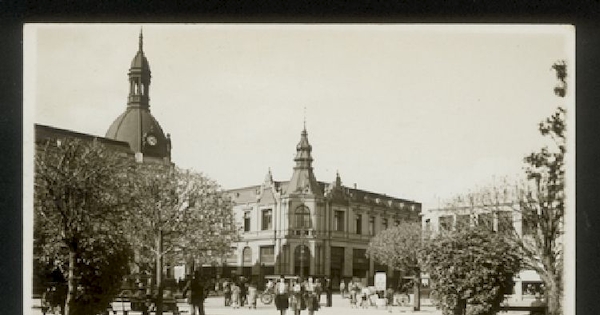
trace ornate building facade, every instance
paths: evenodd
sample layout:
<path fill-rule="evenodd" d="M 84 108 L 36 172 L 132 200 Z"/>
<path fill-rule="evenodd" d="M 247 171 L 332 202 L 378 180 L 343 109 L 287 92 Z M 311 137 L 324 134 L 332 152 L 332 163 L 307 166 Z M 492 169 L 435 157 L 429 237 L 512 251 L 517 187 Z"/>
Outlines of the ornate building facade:
<path fill-rule="evenodd" d="M 420 222 L 421 203 L 344 186 L 338 172 L 333 182 L 320 182 L 315 177 L 312 166 L 312 147 L 305 127 L 296 148 L 295 164 L 290 181 L 274 181 L 270 169 L 261 184 L 229 191 L 235 203 L 234 210 L 241 228 L 242 240 L 233 246 L 231 255 L 225 259 L 224 276 L 241 275 L 259 280 L 266 275 L 281 274 L 304 276 L 330 277 L 335 288 L 341 280 L 355 279 L 371 284 L 375 271 L 387 271 L 387 266 L 379 265 L 365 256 L 370 239 L 379 231 L 398 224 L 403 220 Z"/>

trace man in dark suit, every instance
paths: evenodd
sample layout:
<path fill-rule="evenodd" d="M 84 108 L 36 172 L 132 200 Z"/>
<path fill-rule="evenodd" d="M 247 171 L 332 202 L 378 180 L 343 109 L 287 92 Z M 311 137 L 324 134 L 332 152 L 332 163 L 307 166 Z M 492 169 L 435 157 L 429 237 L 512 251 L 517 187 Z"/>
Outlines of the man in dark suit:
<path fill-rule="evenodd" d="M 198 310 L 198 315 L 204 315 L 204 308 L 203 306 L 206 295 L 206 286 L 203 280 L 197 272 L 194 276 L 189 279 L 183 291 L 184 296 L 187 296 L 188 302 L 190 305 L 190 315 L 196 315 L 196 310 Z"/>
<path fill-rule="evenodd" d="M 327 301 L 326 307 L 330 307 L 332 306 L 332 287 L 331 280 L 328 278 L 326 278 L 325 281 L 325 289 Z"/>

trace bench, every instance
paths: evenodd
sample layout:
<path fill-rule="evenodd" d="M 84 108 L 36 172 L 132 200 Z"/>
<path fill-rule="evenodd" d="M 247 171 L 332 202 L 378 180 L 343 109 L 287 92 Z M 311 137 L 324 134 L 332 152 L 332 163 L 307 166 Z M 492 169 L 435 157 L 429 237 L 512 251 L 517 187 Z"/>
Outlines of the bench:
<path fill-rule="evenodd" d="M 113 314 L 120 314 L 127 315 L 131 311 L 142 311 L 146 308 L 145 306 L 147 301 L 142 299 L 130 298 L 132 299 L 122 298 L 118 298 L 111 302 L 109 311 Z M 173 299 L 163 298 L 163 312 L 171 312 L 174 314 L 180 314 L 178 303 L 177 299 Z M 156 304 L 155 306 L 154 301 L 148 310 L 148 311 L 156 310 Z"/>
<path fill-rule="evenodd" d="M 132 310 L 131 303 L 129 300 L 125 299 L 116 299 L 109 305 L 111 306 L 111 310 L 113 314 L 124 314 L 124 315 L 128 314 L 128 312 Z"/>
<path fill-rule="evenodd" d="M 515 311 L 527 311 L 531 313 L 529 314 L 546 314 L 546 306 L 528 306 L 524 305 L 520 306 L 516 305 L 503 305 L 505 306 L 500 306 L 500 311 L 502 312 Z"/>

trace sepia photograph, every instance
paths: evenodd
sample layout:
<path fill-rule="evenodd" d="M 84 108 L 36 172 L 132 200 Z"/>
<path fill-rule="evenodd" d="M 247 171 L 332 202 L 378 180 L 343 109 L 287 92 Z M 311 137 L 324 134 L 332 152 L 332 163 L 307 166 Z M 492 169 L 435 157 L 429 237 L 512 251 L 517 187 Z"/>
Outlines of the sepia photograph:
<path fill-rule="evenodd" d="M 573 315 L 575 308 L 575 27 L 570 25 L 333 23 L 281 24 L 209 23 L 205 24 L 115 23 L 28 23 L 23 27 L 23 262 L 23 313 L 36 315 L 163 314 L 217 315 L 230 314 L 316 315 L 397 313 L 447 315 Z"/>

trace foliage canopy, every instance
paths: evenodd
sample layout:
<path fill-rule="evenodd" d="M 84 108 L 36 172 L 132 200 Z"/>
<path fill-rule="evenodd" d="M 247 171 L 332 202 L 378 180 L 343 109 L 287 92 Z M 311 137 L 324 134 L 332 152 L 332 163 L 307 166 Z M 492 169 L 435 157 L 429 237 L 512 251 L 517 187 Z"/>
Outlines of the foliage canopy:
<path fill-rule="evenodd" d="M 130 186 L 127 175 L 131 167 L 129 160 L 115 152 L 111 152 L 96 140 L 88 141 L 77 139 L 59 139 L 55 141 L 48 141 L 38 146 L 35 159 L 34 200 L 34 234 L 35 238 L 34 257 L 41 264 L 57 263 L 66 272 L 65 277 L 68 283 L 65 311 L 66 315 L 78 313 L 83 309 L 90 313 L 105 309 L 107 300 L 115 293 L 120 282 L 112 281 L 126 274 L 131 254 L 129 246 L 121 233 L 127 207 L 132 202 L 127 193 Z M 94 299 L 86 298 L 93 295 L 98 297 Z"/>
<path fill-rule="evenodd" d="M 399 225 L 382 231 L 372 238 L 367 249 L 367 255 L 372 258 L 381 263 L 391 267 L 397 270 L 402 270 L 410 274 L 414 275 L 420 272 L 418 257 L 418 253 L 421 247 L 422 240 L 422 236 L 420 223 L 416 222 L 403 222 Z"/>
<path fill-rule="evenodd" d="M 162 313 L 162 272 L 165 262 L 173 265 L 187 263 L 193 266 L 196 264 L 218 262 L 230 251 L 231 243 L 238 240 L 238 232 L 232 211 L 233 205 L 231 199 L 219 187 L 216 183 L 201 174 L 168 165 L 152 165 L 142 164 L 137 166 L 134 185 L 135 204 L 130 210 L 128 236 L 137 251 L 137 261 L 140 271 L 154 275 L 154 284 L 157 289 L 157 314 Z"/>
<path fill-rule="evenodd" d="M 454 314 L 464 314 L 465 309 L 471 315 L 492 314 L 497 311 L 505 293 L 509 293 L 513 285 L 513 276 L 520 271 L 520 256 L 516 248 L 509 243 L 502 234 L 494 233 L 482 228 L 473 228 L 471 229 L 460 229 L 440 234 L 430 239 L 420 252 L 425 271 L 429 273 L 432 282 L 440 297 L 440 305 L 445 315 Z"/>
<path fill-rule="evenodd" d="M 198 173 L 169 166 L 159 165 L 139 165 L 136 171 L 135 196 L 137 202 L 131 209 L 130 222 L 132 226 L 130 238 L 140 251 L 140 263 L 142 268 L 153 263 L 158 255 L 174 263 L 186 263 L 191 256 L 200 263 L 209 263 L 219 259 L 230 251 L 230 244 L 238 239 L 238 230 L 232 213 L 233 203 L 217 183 Z M 158 237 L 162 238 L 162 250 L 157 249 Z"/>

